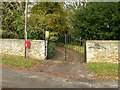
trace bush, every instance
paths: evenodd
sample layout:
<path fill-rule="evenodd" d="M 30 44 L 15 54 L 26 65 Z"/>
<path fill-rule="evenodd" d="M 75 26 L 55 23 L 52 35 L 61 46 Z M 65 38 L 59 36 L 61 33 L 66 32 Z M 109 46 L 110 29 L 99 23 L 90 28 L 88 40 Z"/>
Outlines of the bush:
<path fill-rule="evenodd" d="M 52 58 L 55 54 L 56 50 L 55 47 L 55 43 L 53 42 L 49 42 L 48 45 L 48 58 L 47 56 L 48 59 Z"/>

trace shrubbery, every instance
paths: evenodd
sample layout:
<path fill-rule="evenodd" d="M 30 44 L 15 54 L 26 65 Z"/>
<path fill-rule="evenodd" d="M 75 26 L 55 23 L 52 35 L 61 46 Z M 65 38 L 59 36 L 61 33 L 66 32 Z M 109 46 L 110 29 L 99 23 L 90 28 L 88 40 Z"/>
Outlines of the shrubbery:
<path fill-rule="evenodd" d="M 119 34 L 120 36 L 120 1 L 119 3 L 117 2 L 98 2 L 94 3 L 96 2 L 90 2 L 92 3 L 87 3 L 86 7 L 81 8 L 77 10 L 76 11 L 71 20 L 72 22 L 72 23 L 74 30 L 73 30 L 74 32 L 72 33 L 74 36 L 75 37 L 79 39 L 79 38 L 89 40 L 116 40 L 120 39 Z"/>
<path fill-rule="evenodd" d="M 47 58 L 49 59 L 53 57 L 55 55 L 56 51 L 55 47 L 55 43 L 50 41 L 48 44 L 48 57 Z"/>

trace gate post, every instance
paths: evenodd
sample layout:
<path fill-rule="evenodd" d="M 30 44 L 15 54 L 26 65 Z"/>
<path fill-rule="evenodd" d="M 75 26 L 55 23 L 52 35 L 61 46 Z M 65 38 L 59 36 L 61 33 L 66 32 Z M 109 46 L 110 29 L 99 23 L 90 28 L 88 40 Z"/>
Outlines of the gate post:
<path fill-rule="evenodd" d="M 64 43 L 65 51 L 65 62 L 66 60 L 66 42 L 67 38 L 66 37 L 66 33 L 65 35 L 65 45 Z"/>
<path fill-rule="evenodd" d="M 86 40 L 84 40 L 84 63 L 86 63 Z"/>
<path fill-rule="evenodd" d="M 48 56 L 48 39 L 45 39 L 45 45 L 46 43 L 45 47 L 46 51 L 45 49 L 46 54 L 45 52 L 46 55 L 45 56 L 46 60 Z"/>
<path fill-rule="evenodd" d="M 44 58 L 48 59 L 48 43 L 49 35 L 49 31 L 46 31 L 45 34 L 45 38 L 46 46 L 45 44 L 46 48 L 46 57 Z"/>

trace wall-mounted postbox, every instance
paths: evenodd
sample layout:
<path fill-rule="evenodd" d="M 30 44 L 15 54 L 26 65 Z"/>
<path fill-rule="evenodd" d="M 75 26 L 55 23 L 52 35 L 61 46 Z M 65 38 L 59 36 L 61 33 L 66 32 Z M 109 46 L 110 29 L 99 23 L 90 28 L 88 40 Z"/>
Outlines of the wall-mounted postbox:
<path fill-rule="evenodd" d="M 30 48 L 31 45 L 30 40 L 26 40 L 25 43 L 25 48 Z"/>

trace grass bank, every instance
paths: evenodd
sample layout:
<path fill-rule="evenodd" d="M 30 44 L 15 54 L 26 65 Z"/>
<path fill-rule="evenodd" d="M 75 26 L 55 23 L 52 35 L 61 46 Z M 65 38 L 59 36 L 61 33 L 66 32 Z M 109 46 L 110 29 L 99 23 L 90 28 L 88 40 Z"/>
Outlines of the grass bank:
<path fill-rule="evenodd" d="M 2 62 L 3 66 L 4 64 L 11 67 L 19 68 L 20 70 L 20 68 L 22 69 L 25 68 L 23 69 L 28 69 L 32 67 L 36 64 L 37 60 L 28 58 L 25 58 L 20 56 L 8 55 L 2 55 Z"/>
<path fill-rule="evenodd" d="M 118 67 L 119 65 L 118 64 L 108 63 L 101 63 L 95 62 L 97 63 L 88 63 L 86 64 L 87 68 L 99 77 L 103 79 L 118 79 Z"/>

